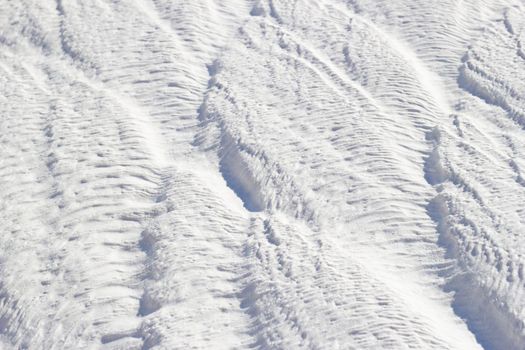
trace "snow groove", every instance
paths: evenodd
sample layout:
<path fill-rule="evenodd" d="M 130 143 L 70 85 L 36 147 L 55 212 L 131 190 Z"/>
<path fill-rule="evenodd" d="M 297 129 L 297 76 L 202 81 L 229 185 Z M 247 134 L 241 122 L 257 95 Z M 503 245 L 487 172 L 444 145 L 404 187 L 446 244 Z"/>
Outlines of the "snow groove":
<path fill-rule="evenodd" d="M 525 243 L 522 233 L 525 223 L 525 159 L 523 75 L 523 4 L 516 0 L 444 0 L 438 5 L 419 0 L 226 0 L 36 1 L 5 1 L 0 16 L 0 221 L 0 347 L 7 349 L 361 349 L 521 349 L 525 347 Z"/>
<path fill-rule="evenodd" d="M 516 55 L 514 39 L 505 27 L 503 21 L 489 25 L 489 29 L 482 35 L 475 34 L 477 23 L 472 23 L 470 17 L 462 20 L 461 35 L 440 37 L 441 14 L 433 13 L 428 17 L 438 17 L 439 21 L 426 21 L 427 32 L 436 33 L 430 44 L 416 35 L 422 30 L 408 21 L 402 24 L 405 35 L 419 50 L 421 57 L 428 57 L 427 62 L 447 77 L 445 86 L 458 97 L 455 103 L 455 112 L 451 115 L 453 128 L 449 129 L 446 123 L 441 123 L 442 134 L 439 148 L 440 162 L 448 175 L 444 182 L 435 184 L 439 194 L 429 207 L 430 213 L 437 220 L 442 243 L 447 249 L 449 258 L 456 260 L 457 266 L 447 283 L 446 289 L 456 291 L 454 307 L 460 316 L 466 318 L 470 328 L 484 347 L 492 349 L 523 348 L 523 331 L 521 311 L 517 307 L 521 293 L 520 271 L 521 261 L 516 233 L 522 223 L 522 211 L 515 204 L 522 191 L 519 184 L 519 174 L 511 164 L 522 157 L 516 147 L 522 127 L 516 128 L 516 113 L 507 115 L 511 108 L 517 112 L 520 108 L 513 100 L 517 90 L 508 84 L 515 79 L 503 78 L 501 74 L 520 73 L 513 65 L 520 60 Z M 463 66 L 458 67 L 459 74 L 448 71 L 433 52 L 445 38 L 447 48 L 453 46 L 450 42 L 457 42 L 456 59 L 463 57 Z M 502 4 L 481 7 L 476 10 L 477 2 L 467 2 L 462 5 L 471 11 L 480 11 L 481 18 L 493 18 L 505 12 L 509 21 L 509 10 Z M 471 48 L 466 56 L 461 51 L 465 41 L 461 36 L 473 32 Z M 504 113 L 487 105 L 483 101 L 472 99 L 471 94 L 479 96 L 485 90 L 484 99 L 505 109 Z M 487 77 L 501 77 L 489 82 L 472 71 L 473 67 Z M 493 43 L 497 41 L 496 51 L 509 50 L 509 54 L 495 54 Z M 486 63 L 495 62 L 494 57 L 505 62 L 496 67 Z M 477 89 L 460 90 L 468 84 L 476 84 Z M 491 40 L 491 45 L 486 39 L 495 35 L 504 40 Z M 513 33 L 519 26 L 516 22 L 511 24 Z M 509 70 L 502 70 L 501 66 L 507 66 Z M 390 8 L 391 13 L 395 14 L 397 10 Z M 481 300 L 479 305 L 471 300 Z M 454 29 L 458 23 L 448 26 Z M 466 76 L 472 79 L 465 83 Z M 455 51 L 442 50 L 443 53 Z"/>
<path fill-rule="evenodd" d="M 214 83 L 203 106 L 210 121 L 216 123 L 218 132 L 209 131 L 208 138 L 216 138 L 226 130 L 240 140 L 249 140 L 254 154 L 263 153 L 269 161 L 261 163 L 251 158 L 251 167 L 259 175 L 262 193 L 278 202 L 287 203 L 284 207 L 268 206 L 268 219 L 254 219 L 252 241 L 247 247 L 249 253 L 260 261 L 251 268 L 253 272 L 245 291 L 243 304 L 253 318 L 257 344 L 262 348 L 307 348 L 336 347 L 340 342 L 362 348 L 392 346 L 409 343 L 448 347 L 447 341 L 424 333 L 410 333 L 413 326 L 400 320 L 413 319 L 415 324 L 424 324 L 428 317 L 455 317 L 436 305 L 435 314 L 417 315 L 417 307 L 401 296 L 398 285 L 388 279 L 384 281 L 386 263 L 370 268 L 355 262 L 364 254 L 375 255 L 382 245 L 396 244 L 396 239 L 377 237 L 374 241 L 377 246 L 360 241 L 358 235 L 344 229 L 375 220 L 369 211 L 383 212 L 382 225 L 392 224 L 391 232 L 404 232 L 395 225 L 406 212 L 404 206 L 413 201 L 393 203 L 390 207 L 372 203 L 359 214 L 351 214 L 348 220 L 340 220 L 349 216 L 349 206 L 355 212 L 359 205 L 359 189 L 375 186 L 358 175 L 360 169 L 388 184 L 391 169 L 401 162 L 408 167 L 396 154 L 398 146 L 385 147 L 375 122 L 392 135 L 390 139 L 402 140 L 394 136 L 400 125 L 385 123 L 384 108 L 396 108 L 389 95 L 378 95 L 373 98 L 375 85 L 351 89 L 345 83 L 344 63 L 348 59 L 315 54 L 327 61 L 312 60 L 311 50 L 302 49 L 316 43 L 316 36 L 310 36 L 308 44 L 298 44 L 298 34 L 292 36 L 260 15 L 272 11 L 258 11 L 260 19 L 246 24 L 241 31 L 241 44 L 236 46 L 221 59 L 221 70 L 213 79 Z M 426 239 L 419 233 L 398 238 L 397 242 L 411 242 L 420 249 L 432 249 L 431 226 L 425 208 L 426 203 L 423 199 L 413 210 L 420 213 L 418 226 L 428 225 L 429 235 Z M 413 130 L 404 125 L 402 133 L 412 139 L 424 138 L 431 128 L 422 122 L 419 110 L 408 111 L 408 121 L 413 116 Z M 439 98 L 423 105 L 422 100 L 433 98 L 432 92 L 425 91 L 428 95 L 414 95 L 414 106 L 432 106 L 426 111 L 429 121 L 443 111 L 433 109 L 442 102 Z M 342 315 L 353 312 L 369 320 L 369 326 L 383 336 L 373 338 L 369 332 L 361 330 L 354 321 L 344 322 Z M 432 195 L 423 178 L 406 178 L 406 191 L 399 187 L 399 194 L 411 196 L 410 186 L 427 192 L 429 201 Z M 423 148 L 418 150 L 414 143 L 401 149 L 414 148 L 415 168 L 424 168 Z M 268 57 L 266 50 L 272 50 L 274 60 L 254 68 L 242 62 L 252 62 L 258 57 Z M 365 109 L 377 117 L 353 121 L 345 116 L 344 109 L 355 118 L 362 115 L 358 110 Z M 264 122 L 267 115 L 280 115 L 284 118 L 276 128 Z M 401 321 L 391 329 L 381 320 L 386 314 Z M 264 106 L 251 103 L 256 94 L 266 94 L 268 100 Z M 402 258 L 406 267 L 397 272 L 410 276 L 410 256 Z M 309 101 L 322 101 L 333 108 L 334 112 L 320 109 Z M 327 326 L 324 316 L 337 320 L 342 331 Z M 398 65 L 414 62 L 403 55 L 397 55 L 398 48 L 391 54 L 398 57 Z M 288 23 L 285 5 L 280 4 L 280 23 Z M 235 74 L 242 70 L 246 83 L 236 80 L 229 67 L 235 67 Z M 337 64 L 344 68 L 330 69 L 319 86 L 319 73 Z M 271 181 L 275 173 L 270 164 L 278 164 L 280 182 Z M 348 250 L 343 263 L 336 247 L 343 245 Z M 421 75 L 415 79 L 407 77 L 408 83 L 416 85 L 427 77 Z M 307 310 L 313 310 L 318 321 L 313 328 Z M 379 299 L 377 314 L 372 302 L 365 299 L 370 295 Z M 337 43 L 340 26 L 328 35 Z M 428 262 L 429 271 L 442 268 L 436 262 Z M 281 191 L 288 181 L 293 184 L 294 191 Z M 308 276 L 317 275 L 316 282 L 294 276 Z M 333 299 L 324 294 L 311 294 L 330 289 Z M 293 163 L 310 165 L 309 169 L 293 167 Z M 359 141 L 366 134 L 371 148 Z M 323 95 L 326 86 L 337 94 Z M 304 216 L 299 208 L 309 208 L 310 215 Z M 337 310 L 328 307 L 332 300 L 343 300 L 335 303 Z M 309 119 L 321 112 L 326 116 L 321 119 Z M 469 342 L 473 339 L 459 334 L 457 338 Z M 311 11 L 303 18 L 318 19 Z M 348 197 L 340 195 L 343 188 L 350 193 Z M 301 3 L 302 11 L 310 10 L 306 4 Z M 305 220 L 305 224 L 297 224 L 293 220 Z M 348 181 L 342 180 L 345 173 L 350 175 Z M 338 273 L 327 266 L 338 266 Z M 248 82 L 253 78 L 258 80 L 256 85 Z M 397 260 L 396 253 L 392 252 L 390 258 Z M 436 297 L 446 303 L 446 296 Z M 277 101 L 288 101 L 289 107 Z M 414 72 L 423 72 L 420 65 Z M 406 113 L 399 104 L 399 113 Z M 268 43 L 271 34 L 276 39 Z M 371 157 L 368 161 L 359 154 Z M 291 140 L 284 145 L 280 140 Z M 403 312 L 416 312 L 409 316 Z M 412 257 L 419 261 L 423 256 Z M 382 100 L 380 104 L 369 101 Z M 299 82 L 294 76 L 302 76 Z M 394 333 L 393 329 L 404 331 Z"/>
<path fill-rule="evenodd" d="M 167 270 L 157 277 L 154 267 L 167 261 L 162 254 L 162 247 L 179 243 L 167 233 L 146 253 L 139 244 L 147 227 L 163 220 L 173 210 L 173 202 L 165 196 L 179 197 L 179 188 L 169 188 L 173 172 L 182 178 L 195 176 L 194 171 L 182 172 L 171 167 L 173 161 L 182 166 L 181 158 L 190 151 L 191 131 L 182 131 L 196 124 L 195 111 L 207 80 L 199 81 L 198 69 L 190 95 L 178 93 L 188 89 L 188 82 L 177 86 L 172 79 L 189 80 L 183 75 L 192 68 L 189 59 L 184 67 L 165 59 L 160 62 L 144 60 L 143 52 L 158 53 L 151 45 L 162 45 L 175 36 L 180 45 L 179 33 L 164 26 L 164 33 L 149 32 L 144 35 L 159 36 L 161 40 L 122 40 L 120 29 L 107 31 L 115 23 L 102 21 L 92 28 L 81 25 L 86 18 L 110 18 L 133 35 L 135 12 L 123 4 L 110 5 L 58 2 L 55 6 L 31 6 L 12 4 L 22 23 L 5 32 L 6 42 L 14 43 L 1 58 L 12 73 L 1 91 L 10 101 L 23 100 L 26 92 L 33 96 L 25 107 L 26 119 L 17 119 L 16 115 L 24 115 L 22 104 L 2 104 L 11 117 L 3 121 L 3 131 L 11 130 L 21 136 L 26 145 L 9 144 L 13 152 L 26 149 L 26 161 L 6 168 L 4 184 L 13 184 L 13 195 L 3 192 L 7 232 L 3 236 L 2 252 L 13 252 L 2 257 L 1 341 L 13 348 L 45 349 L 69 348 L 146 349 L 156 345 L 174 348 L 173 334 L 163 328 L 164 324 L 187 324 L 183 318 L 173 319 L 168 306 L 173 300 L 165 290 L 174 276 Z M 231 341 L 224 341 L 224 347 L 239 346 L 244 343 L 242 312 L 236 322 L 234 298 L 226 296 L 213 322 L 227 318 L 242 329 L 231 332 Z M 211 179 L 201 175 L 201 182 L 188 187 L 189 195 L 174 215 L 190 218 L 182 208 L 189 207 L 195 221 L 202 220 L 195 203 L 203 203 L 196 190 Z M 232 248 L 227 238 L 219 237 L 217 247 L 225 251 L 219 261 L 225 264 Z M 225 289 L 209 300 L 236 293 L 220 285 L 228 272 L 218 273 L 218 287 Z M 213 184 L 211 193 L 200 193 L 205 200 L 225 185 L 220 182 Z M 17 51 L 27 52 L 27 59 L 21 64 L 12 59 Z M 31 204 L 27 214 L 22 214 L 13 201 Z M 145 70 L 164 79 L 137 79 Z M 36 178 L 22 181 L 15 176 L 24 173 Z M 179 253 L 182 262 L 192 255 L 189 246 L 186 255 Z M 222 229 L 212 231 L 228 237 L 230 231 Z M 217 264 L 205 265 L 212 276 Z M 82 37 L 101 38 L 96 45 Z M 123 61 L 119 51 L 134 55 Z M 187 344 L 197 342 L 198 336 L 195 332 Z M 202 251 L 206 252 L 208 243 L 204 239 Z M 178 71 L 180 75 L 170 76 L 165 73 Z M 165 145 L 171 140 L 174 152 Z M 17 228 L 19 220 L 27 226 Z M 218 335 L 226 335 L 218 327 Z M 190 301 L 188 310 L 195 309 Z M 210 172 L 204 165 L 201 171 Z M 152 89 L 156 83 L 161 89 Z"/>
<path fill-rule="evenodd" d="M 439 159 L 439 150 L 437 147 L 429 158 L 427 168 L 427 177 L 430 183 L 437 187 L 439 194 L 431 200 L 427 207 L 428 215 L 437 223 L 437 229 L 440 234 L 439 243 L 446 249 L 447 257 L 457 261 L 457 266 L 446 274 L 448 281 L 444 289 L 454 291 L 454 301 L 452 305 L 456 314 L 465 319 L 481 344 L 485 347 L 491 349 L 517 349 L 523 346 L 523 338 L 521 334 L 522 324 L 502 303 L 498 302 L 498 297 L 490 292 L 483 283 L 479 282 L 477 274 L 473 271 L 472 260 L 476 260 L 477 256 L 489 256 L 490 250 L 486 249 L 487 245 L 473 243 L 467 232 L 471 231 L 477 236 L 482 236 L 481 240 L 491 240 L 489 234 L 481 229 L 463 213 L 459 214 L 455 198 L 448 191 L 447 182 L 451 181 L 465 191 L 475 191 L 460 181 L 455 173 L 449 174 L 444 172 Z M 461 222 L 457 222 L 456 216 L 462 216 Z M 510 275 L 506 280 L 510 282 L 514 279 Z M 489 247 L 497 244 L 497 242 L 491 241 Z M 439 138 L 433 138 L 439 143 Z"/>

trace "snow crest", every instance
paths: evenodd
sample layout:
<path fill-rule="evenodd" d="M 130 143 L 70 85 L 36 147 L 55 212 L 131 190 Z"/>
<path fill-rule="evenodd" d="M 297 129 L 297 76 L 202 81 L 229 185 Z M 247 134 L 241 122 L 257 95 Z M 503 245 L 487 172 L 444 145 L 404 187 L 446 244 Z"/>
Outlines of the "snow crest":
<path fill-rule="evenodd" d="M 249 0 L 213 0 L 47 1 L 4 1 L 0 15 L 0 221 L 0 348 L 5 349 L 406 349 L 525 349 L 524 272 L 525 183 L 524 6 L 519 1 L 447 0 L 434 4 L 421 0 Z"/>

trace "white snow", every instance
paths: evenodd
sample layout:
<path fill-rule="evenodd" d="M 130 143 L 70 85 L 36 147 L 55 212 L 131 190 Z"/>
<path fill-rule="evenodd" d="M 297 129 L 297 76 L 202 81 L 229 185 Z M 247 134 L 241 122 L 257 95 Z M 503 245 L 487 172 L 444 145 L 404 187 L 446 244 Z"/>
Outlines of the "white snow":
<path fill-rule="evenodd" d="M 0 349 L 503 349 L 525 349 L 525 46 L 525 5 L 517 0 L 474 0 L 429 2 L 421 0 L 178 0 L 0 0 Z"/>

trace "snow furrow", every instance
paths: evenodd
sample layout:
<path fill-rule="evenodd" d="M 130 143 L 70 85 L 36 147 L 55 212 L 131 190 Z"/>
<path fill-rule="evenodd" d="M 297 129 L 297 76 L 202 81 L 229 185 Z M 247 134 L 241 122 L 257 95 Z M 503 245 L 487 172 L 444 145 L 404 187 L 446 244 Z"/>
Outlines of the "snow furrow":
<path fill-rule="evenodd" d="M 446 0 L 436 4 L 418 0 L 231 0 L 223 1 L 117 0 L 3 1 L 0 13 L 0 214 L 0 349 L 408 349 L 521 349 L 525 347 L 524 281 L 525 167 L 524 48 L 524 5 L 517 0 Z"/>
<path fill-rule="evenodd" d="M 283 36 L 281 30 L 272 25 L 267 25 L 264 19 L 257 24 L 249 24 L 242 29 L 244 45 L 237 46 L 221 60 L 222 69 L 214 78 L 215 84 L 208 98 L 206 106 L 210 120 L 219 124 L 221 130 L 225 130 L 237 140 L 237 147 L 241 150 L 249 148 L 255 156 L 246 158 L 251 161 L 251 169 L 259 178 L 258 186 L 260 187 L 268 209 L 279 212 L 284 211 L 312 225 L 308 230 L 314 229 L 316 233 L 310 235 L 315 237 L 310 245 L 326 245 L 334 239 L 338 242 L 328 246 L 344 246 L 352 257 L 355 253 L 357 257 L 338 267 L 340 271 L 344 271 L 346 265 L 356 276 L 356 270 L 360 270 L 362 275 L 356 283 L 359 287 L 353 287 L 348 278 L 318 288 L 322 290 L 330 290 L 336 295 L 337 285 L 344 285 L 349 294 L 334 299 L 348 300 L 356 292 L 357 301 L 348 305 L 348 310 L 362 310 L 362 315 L 366 315 L 371 329 L 377 327 L 383 336 L 373 340 L 370 333 L 366 332 L 360 337 L 359 327 L 352 323 L 340 327 L 349 333 L 344 334 L 337 332 L 339 327 L 327 328 L 322 331 L 324 342 L 320 341 L 318 333 L 320 327 L 326 326 L 327 322 L 320 322 L 315 329 L 310 329 L 303 319 L 313 308 L 318 318 L 324 313 L 330 314 L 334 312 L 312 303 L 306 306 L 302 304 L 304 297 L 298 296 L 291 298 L 298 292 L 314 290 L 307 278 L 293 283 L 286 280 L 273 286 L 277 278 L 273 272 L 267 272 L 266 283 L 262 273 L 256 273 L 262 276 L 254 282 L 249 290 L 249 304 L 256 321 L 259 341 L 263 348 L 318 347 L 334 347 L 337 343 L 352 344 L 357 347 L 390 346 L 397 346 L 408 343 L 424 344 L 429 347 L 433 344 L 438 347 L 449 347 L 444 339 L 430 339 L 431 335 L 423 333 L 411 334 L 410 330 L 415 326 L 392 326 L 407 330 L 399 337 L 388 332 L 388 327 L 381 319 L 381 314 L 375 314 L 372 307 L 365 300 L 359 301 L 357 294 L 364 298 L 369 295 L 376 295 L 374 291 L 381 290 L 386 294 L 376 297 L 390 301 L 382 305 L 382 311 L 394 319 L 405 320 L 409 318 L 414 319 L 416 324 L 424 324 L 428 317 L 450 317 L 454 319 L 453 314 L 447 314 L 446 307 L 441 310 L 439 305 L 446 305 L 447 296 L 442 295 L 439 302 L 427 300 L 428 303 L 435 303 L 435 313 L 426 313 L 421 320 L 417 315 L 408 316 L 403 314 L 407 310 L 414 312 L 418 308 L 410 306 L 409 299 L 404 299 L 403 294 L 398 291 L 399 287 L 391 282 L 381 287 L 364 287 L 368 285 L 374 285 L 372 281 L 377 278 L 385 284 L 383 271 L 388 263 L 380 264 L 370 271 L 364 266 L 352 267 L 352 260 L 362 259 L 364 255 L 377 254 L 381 246 L 390 246 L 391 254 L 390 258 L 404 262 L 405 267 L 397 266 L 397 274 L 402 273 L 413 278 L 416 286 L 419 266 L 424 258 L 422 254 L 411 257 L 404 252 L 396 253 L 395 246 L 399 242 L 410 242 L 419 248 L 413 250 L 429 249 L 429 253 L 437 258 L 440 251 L 432 249 L 433 239 L 431 234 L 433 225 L 426 213 L 424 200 L 417 205 L 418 200 L 399 200 L 403 204 L 379 205 L 389 197 L 376 202 L 367 203 L 366 207 L 359 209 L 362 202 L 354 198 L 365 188 L 369 191 L 373 188 L 383 186 L 382 193 L 390 193 L 385 190 L 391 180 L 400 183 L 400 176 L 392 176 L 391 169 L 404 161 L 396 155 L 396 151 L 416 146 L 416 142 L 406 145 L 398 145 L 393 141 L 388 143 L 388 148 L 383 147 L 384 133 L 389 131 L 388 118 L 366 99 L 360 98 L 361 88 L 353 91 L 357 99 L 350 95 L 346 98 L 343 93 L 328 95 L 324 93 L 326 86 L 313 84 L 318 83 L 318 70 L 310 68 L 318 63 L 314 60 L 307 65 L 296 59 L 289 60 L 291 53 L 309 58 L 308 53 L 301 49 L 296 38 L 292 41 Z M 399 196 L 409 196 L 418 192 L 427 191 L 430 201 L 431 193 L 422 174 L 419 181 L 415 175 L 406 179 L 406 188 L 394 187 L 391 191 Z M 430 129 L 431 124 L 425 127 L 421 120 L 420 111 L 408 112 L 408 116 L 414 115 L 413 132 L 403 124 L 403 133 L 411 132 L 410 138 L 414 140 L 421 138 L 425 141 L 425 132 Z M 370 234 L 362 235 L 368 239 L 375 236 L 373 245 L 359 240 L 359 236 L 351 227 L 368 227 L 372 228 Z M 353 123 L 352 118 L 344 118 L 345 113 L 353 113 L 353 119 L 361 115 L 360 109 L 370 109 L 378 117 L 359 120 Z M 256 94 L 263 94 L 272 98 L 263 106 L 252 105 L 249 101 L 258 100 L 251 97 Z M 269 259 L 270 255 L 257 239 L 255 257 Z M 373 233 L 372 229 L 378 225 L 391 225 L 390 234 L 383 236 L 378 232 Z M 227 72 L 230 66 L 235 67 L 235 75 L 240 69 L 244 69 L 244 82 L 235 81 L 235 76 Z M 265 116 L 281 115 L 284 117 L 279 126 L 266 123 Z M 428 145 L 423 141 L 424 148 L 416 149 L 414 155 L 422 168 L 425 149 Z M 253 62 L 256 57 L 265 57 L 267 61 L 255 70 L 252 64 L 244 66 L 243 62 Z M 326 259 L 332 263 L 339 260 L 337 249 L 328 249 Z M 391 94 L 377 96 L 384 101 L 383 105 L 393 108 L 396 104 L 389 99 Z M 415 106 L 419 101 L 431 98 L 433 91 L 424 91 L 430 95 L 415 95 L 414 100 Z M 260 266 L 264 271 L 274 265 L 273 260 L 284 259 L 284 252 L 281 258 L 276 257 Z M 349 140 L 355 138 L 355 146 L 338 141 L 338 133 Z M 276 103 L 277 98 L 280 101 L 288 101 L 293 107 L 302 106 L 299 110 L 286 109 L 286 105 Z M 376 176 L 378 180 L 374 186 L 374 181 L 366 182 L 364 175 L 359 177 L 360 171 L 370 176 Z M 281 290 L 286 284 L 298 285 L 296 292 Z M 323 101 L 323 106 L 331 106 L 331 110 L 319 110 L 314 101 Z M 307 256 L 313 253 L 293 253 L 285 256 L 290 259 L 296 256 Z M 433 279 L 429 270 L 420 277 L 428 282 Z M 360 153 L 370 158 L 360 157 L 354 146 L 366 148 Z M 407 209 L 420 214 L 406 219 Z M 398 66 L 404 59 L 410 65 L 414 59 L 407 60 L 406 56 L 400 56 Z M 426 225 L 429 230 L 426 237 L 419 231 Z M 434 113 L 428 116 L 429 120 L 443 111 L 434 109 Z M 294 164 L 309 164 L 310 168 L 296 168 Z M 439 260 L 431 260 L 426 263 L 430 266 L 437 265 Z M 336 41 L 338 32 L 329 32 L 330 37 Z M 252 77 L 257 77 L 257 84 L 246 83 Z M 441 103 L 438 96 L 437 101 L 433 100 L 425 106 Z M 274 36 L 274 47 L 267 39 L 270 35 Z M 390 238 L 395 231 L 404 236 L 394 238 Z M 332 319 L 336 319 L 342 324 L 343 320 L 335 313 Z M 458 335 L 456 339 L 472 339 L 464 335 Z M 353 92 L 347 88 L 341 88 L 347 95 Z M 368 141 L 366 145 L 360 138 L 366 135 Z M 266 51 L 273 50 L 272 61 Z M 392 129 L 391 140 L 396 140 L 395 133 Z M 382 128 L 381 133 L 375 124 L 376 120 Z M 306 18 L 316 18 L 311 11 Z M 349 174 L 348 182 L 344 180 L 344 173 Z M 319 263 L 312 262 L 304 266 L 315 266 Z M 323 112 L 323 118 L 312 119 Z M 261 156 L 256 155 L 264 153 L 265 161 L 261 161 Z M 329 64 L 321 66 L 320 71 L 325 69 Z M 285 18 L 281 12 L 280 19 L 285 22 Z M 352 243 L 353 247 L 346 245 L 347 240 Z M 329 85 L 341 84 L 336 80 Z M 342 119 L 338 120 L 337 113 L 341 113 Z M 295 80 L 294 76 L 300 76 L 302 80 Z M 271 301 L 273 307 L 264 306 Z M 343 195 L 341 191 L 349 193 L 348 197 Z M 451 322 L 461 324 L 459 319 Z M 290 187 L 293 191 L 282 191 Z M 260 77 L 268 77 L 262 82 Z M 416 207 L 411 207 L 410 203 L 415 203 Z M 289 245 L 286 250 L 294 250 Z M 410 271 L 410 263 L 415 270 Z M 436 278 L 435 283 L 436 288 L 439 284 Z M 296 262 L 290 265 L 305 264 Z M 433 298 L 440 299 L 437 293 Z M 367 215 L 372 210 L 374 215 Z M 327 304 L 326 300 L 319 305 Z M 377 142 L 373 141 L 377 134 Z M 367 184 L 359 184 L 360 180 Z M 361 210 L 360 216 L 355 214 Z M 415 221 L 418 229 L 413 226 Z M 417 79 L 412 84 L 418 84 Z M 323 138 L 326 129 L 326 133 L 326 139 Z M 344 24 L 345 18 L 340 19 Z M 418 78 L 424 80 L 426 76 Z M 360 101 L 364 105 L 357 105 Z M 404 113 L 399 106 L 400 113 Z M 393 128 L 400 127 L 393 124 Z M 306 277 L 312 273 L 305 273 Z M 274 328 L 277 322 L 279 327 Z M 309 141 L 313 147 L 308 146 Z M 306 4 L 300 4 L 307 8 Z M 416 120 L 416 112 L 419 112 Z M 210 132 L 211 137 L 215 134 Z M 344 156 L 347 151 L 348 157 Z M 353 196 L 355 201 L 350 200 Z M 325 298 L 314 298 L 317 300 Z M 376 326 L 372 326 L 375 321 Z"/>

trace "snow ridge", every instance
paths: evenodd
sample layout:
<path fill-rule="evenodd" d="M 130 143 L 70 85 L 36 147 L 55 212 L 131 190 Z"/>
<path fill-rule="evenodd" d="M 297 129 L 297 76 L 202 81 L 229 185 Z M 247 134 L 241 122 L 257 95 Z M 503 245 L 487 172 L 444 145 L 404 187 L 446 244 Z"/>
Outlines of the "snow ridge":
<path fill-rule="evenodd" d="M 524 349 L 524 224 L 525 112 L 523 90 L 523 5 L 519 1 L 445 0 L 438 5 L 418 0 L 224 1 L 102 0 L 42 2 L 22 0 L 5 2 L 0 17 L 0 143 L 1 147 L 0 192 L 0 347 L 8 349 L 336 349 L 341 348 Z"/>

